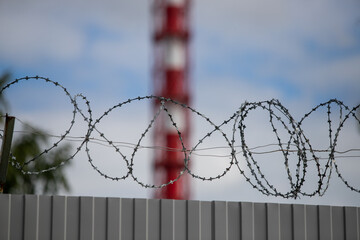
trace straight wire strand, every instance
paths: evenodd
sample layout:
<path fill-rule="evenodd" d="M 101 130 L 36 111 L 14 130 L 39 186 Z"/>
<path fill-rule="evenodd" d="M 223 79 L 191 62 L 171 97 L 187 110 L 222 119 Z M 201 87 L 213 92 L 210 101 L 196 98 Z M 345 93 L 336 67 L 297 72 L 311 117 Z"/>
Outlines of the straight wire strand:
<path fill-rule="evenodd" d="M 67 89 L 59 83 L 43 77 L 36 76 L 19 78 L 3 87 L 0 91 L 0 96 L 8 89 L 27 81 L 35 81 L 54 86 L 64 94 L 73 107 L 72 117 L 68 128 L 61 135 L 42 133 L 20 119 L 15 119 L 30 130 L 22 131 L 15 131 L 16 134 L 40 134 L 54 139 L 55 142 L 38 155 L 21 165 L 13 155 L 10 163 L 24 174 L 40 174 L 57 169 L 72 159 L 85 148 L 89 163 L 99 174 L 107 179 L 119 181 L 130 177 L 137 183 L 146 188 L 161 188 L 173 183 L 186 173 L 197 179 L 205 181 L 212 181 L 224 177 L 232 167 L 236 167 L 247 182 L 255 189 L 266 195 L 288 198 L 297 198 L 301 196 L 323 196 L 329 187 L 330 179 L 336 174 L 350 190 L 360 193 L 359 189 L 352 185 L 341 173 L 338 160 L 360 158 L 355 152 L 360 152 L 359 148 L 351 148 L 338 151 L 339 135 L 344 126 L 351 119 L 355 120 L 360 126 L 360 121 L 358 115 L 360 104 L 352 108 L 348 107 L 341 101 L 334 99 L 319 104 L 308 112 L 297 122 L 291 114 L 289 110 L 276 99 L 256 102 L 244 102 L 234 114 L 219 125 L 213 123 L 211 119 L 191 107 L 168 98 L 153 96 L 136 97 L 114 105 L 96 119 L 93 118 L 90 101 L 82 94 L 71 95 Z M 114 111 L 137 101 L 157 101 L 161 103 L 158 110 L 142 133 L 137 143 L 113 141 L 98 129 L 98 125 Z M 184 156 L 184 168 L 177 177 L 170 181 L 159 185 L 148 184 L 140 181 L 133 171 L 136 155 L 142 149 L 183 152 Z M 168 109 L 169 104 L 185 109 L 194 115 L 201 118 L 210 126 L 211 130 L 191 147 L 185 146 L 182 140 L 182 136 L 174 117 Z M 125 163 L 128 171 L 124 176 L 109 176 L 97 167 L 91 155 L 91 144 L 113 148 Z M 247 142 L 247 135 L 251 134 L 247 131 L 248 117 L 255 111 L 264 111 L 268 117 L 269 124 L 276 139 L 274 143 L 250 147 Z M 287 192 L 279 191 L 264 174 L 261 164 L 262 160 L 256 159 L 261 155 L 268 155 L 280 152 L 290 186 Z M 160 123 L 165 117 L 178 134 L 182 149 L 171 148 L 163 146 L 145 146 L 142 141 L 154 125 Z M 328 138 L 324 139 L 324 143 L 329 143 L 325 149 L 316 149 L 303 130 L 303 125 L 316 111 L 325 111 L 327 118 Z M 36 172 L 29 171 L 27 166 L 60 145 L 61 141 L 66 141 L 78 144 L 78 146 L 72 155 L 59 164 L 50 167 Z M 222 173 L 207 177 L 194 174 L 189 166 L 190 159 L 194 156 L 203 157 L 226 158 L 230 161 Z M 82 136 L 70 136 L 77 115 L 82 118 L 87 126 L 86 130 Z M 202 147 L 203 142 L 215 134 L 220 134 L 226 143 L 222 146 Z M 310 181 L 307 177 L 309 171 L 318 175 L 317 181 L 313 183 L 314 189 L 306 193 L 303 188 L 305 181 Z M 232 126 L 232 134 L 226 134 L 223 130 L 225 125 Z M 230 150 L 228 154 L 207 153 L 216 150 Z M 126 148 L 132 150 L 132 155 L 125 155 L 122 151 Z M 280 133 L 284 131 L 289 135 L 285 139 Z M 80 102 L 85 105 L 85 109 L 78 106 Z M 312 168 L 309 168 L 309 162 L 313 162 Z M 338 109 L 340 113 L 332 113 Z M 93 137 L 94 133 L 101 137 Z"/>
<path fill-rule="evenodd" d="M 194 150 L 192 155 L 211 157 L 228 158 L 232 156 L 231 154 L 224 155 L 208 154 L 201 154 L 196 152 L 212 150 L 219 150 L 228 149 L 228 146 L 218 146 L 214 147 L 199 148 Z M 259 154 L 257 155 L 273 153 L 281 152 L 284 150 L 278 149 L 263 151 L 259 151 L 255 152 L 254 150 L 274 146 L 278 146 L 278 144 L 274 143 L 272 144 L 261 145 L 249 148 L 249 150 L 252 150 L 252 154 Z M 137 149 L 143 149 L 160 150 L 170 152 L 183 152 L 183 149 L 172 148 L 168 147 L 158 146 L 151 146 L 139 145 Z M 88 142 L 91 143 L 110 148 L 112 148 L 106 141 L 101 139 L 92 137 L 87 139 Z M 14 133 L 29 134 L 37 134 L 42 135 L 53 138 L 62 138 L 58 135 L 49 134 L 45 133 L 40 133 L 36 131 L 14 131 Z M 133 143 L 120 141 L 113 141 L 114 145 L 117 147 L 121 147 L 133 149 L 137 146 Z M 64 138 L 64 141 L 75 142 L 83 142 L 85 139 L 85 137 L 77 136 L 68 136 Z M 360 147 L 359 149 L 351 148 L 353 149 L 342 150 L 344 151 L 335 150 L 334 153 L 343 154 L 354 152 L 360 152 Z M 329 153 L 332 151 L 329 149 L 312 149 L 312 151 L 320 153 Z M 297 149 L 289 149 L 288 152 L 293 153 L 299 152 Z M 237 151 L 235 155 L 239 155 L 243 153 L 243 151 Z M 234 150 L 242 147 L 238 145 L 234 146 Z M 5 131 L 0 129 L 0 133 Z M 286 143 L 282 143 L 282 145 L 286 146 Z M 336 157 L 341 157 L 341 155 L 337 155 Z M 360 157 L 359 155 L 351 157 Z M 303 149 L 308 151 L 311 149 Z M 295 144 L 291 146 L 296 147 Z M 187 152 L 191 152 L 188 149 Z M 347 155 L 342 157 L 348 157 Z M 320 159 L 325 159 L 324 157 Z"/>

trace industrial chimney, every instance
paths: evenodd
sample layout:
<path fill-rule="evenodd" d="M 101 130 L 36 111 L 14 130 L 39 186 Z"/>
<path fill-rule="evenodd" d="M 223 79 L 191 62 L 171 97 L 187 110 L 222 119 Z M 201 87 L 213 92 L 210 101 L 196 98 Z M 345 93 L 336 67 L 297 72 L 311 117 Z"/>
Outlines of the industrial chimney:
<path fill-rule="evenodd" d="M 189 41 L 190 37 L 189 24 L 189 18 L 190 0 L 154 0 L 153 4 L 152 13 L 154 18 L 153 23 L 153 36 L 154 54 L 153 77 L 154 95 L 173 99 L 177 102 L 183 103 L 189 105 L 191 101 L 189 79 Z M 182 146 L 177 129 L 173 125 L 168 115 L 163 112 L 156 121 L 154 128 L 153 137 L 154 145 L 165 147 L 164 149 L 155 151 L 153 164 L 154 170 L 155 184 L 159 185 L 170 181 L 176 179 L 180 171 L 184 169 L 184 152 L 182 152 Z M 167 102 L 165 106 L 173 118 L 181 135 L 182 142 L 186 148 L 190 147 L 190 114 L 189 110 L 173 103 Z M 174 199 L 189 199 L 190 195 L 190 191 L 189 178 L 188 174 L 184 174 L 178 181 L 161 189 L 155 190 L 155 198 Z M 156 114 L 160 106 L 160 101 L 153 101 L 153 110 Z"/>

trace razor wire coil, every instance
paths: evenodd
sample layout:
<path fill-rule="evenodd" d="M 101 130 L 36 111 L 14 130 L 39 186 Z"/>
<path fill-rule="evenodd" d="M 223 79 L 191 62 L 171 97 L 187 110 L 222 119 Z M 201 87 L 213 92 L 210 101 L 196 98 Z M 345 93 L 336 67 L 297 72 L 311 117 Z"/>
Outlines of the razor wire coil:
<path fill-rule="evenodd" d="M 152 95 L 132 98 L 117 104 L 107 110 L 98 118 L 94 120 L 90 102 L 83 94 L 71 95 L 67 89 L 59 83 L 46 78 L 37 76 L 33 77 L 26 76 L 15 80 L 9 83 L 0 90 L 0 95 L 10 88 L 24 81 L 41 81 L 59 88 L 65 95 L 73 106 L 72 118 L 68 127 L 61 136 L 48 135 L 59 139 L 36 156 L 22 164 L 17 161 L 15 156 L 11 155 L 11 165 L 25 174 L 40 174 L 57 169 L 72 159 L 84 148 L 89 162 L 93 169 L 106 179 L 117 181 L 126 179 L 130 177 L 144 188 L 162 188 L 179 180 L 183 174 L 188 174 L 194 178 L 206 181 L 212 181 L 224 177 L 230 170 L 235 165 L 239 172 L 251 186 L 266 195 L 287 198 L 297 198 L 301 196 L 307 196 L 324 195 L 329 186 L 334 170 L 343 183 L 351 190 L 360 193 L 360 189 L 351 185 L 340 172 L 336 157 L 350 151 L 360 151 L 360 149 L 351 149 L 344 151 L 336 150 L 340 133 L 348 119 L 353 118 L 360 126 L 360 121 L 356 113 L 360 109 L 360 104 L 350 109 L 341 101 L 333 99 L 317 105 L 303 116 L 300 121 L 296 121 L 285 106 L 275 99 L 256 102 L 244 102 L 237 111 L 218 126 L 202 113 L 189 106 L 169 98 Z M 159 107 L 150 122 L 140 136 L 137 143 L 126 143 L 112 141 L 96 127 L 106 116 L 116 109 L 121 108 L 133 102 L 145 100 L 160 101 Z M 184 167 L 175 179 L 160 185 L 148 184 L 141 181 L 133 172 L 137 151 L 142 148 L 159 149 L 165 151 L 181 151 L 184 155 Z M 191 155 L 197 155 L 201 150 L 200 145 L 215 133 L 219 133 L 224 139 L 227 145 L 221 148 L 230 149 L 230 154 L 217 157 L 229 157 L 231 160 L 223 172 L 214 176 L 208 177 L 197 175 L 190 169 Z M 277 142 L 264 146 L 276 145 L 278 149 L 266 152 L 257 152 L 253 150 L 265 146 L 249 147 L 246 138 L 246 121 L 249 115 L 256 110 L 267 112 L 269 122 Z M 199 139 L 195 145 L 190 148 L 184 145 L 181 132 L 166 104 L 173 104 L 179 107 L 184 108 L 203 119 L 211 126 L 212 130 Z M 175 129 L 181 143 L 181 149 L 170 149 L 159 146 L 148 147 L 142 145 L 142 141 L 154 125 L 159 115 L 164 112 Z M 284 165 L 290 188 L 287 192 L 282 192 L 268 180 L 254 155 L 261 154 L 268 154 L 274 152 L 280 152 L 284 159 Z M 114 149 L 125 163 L 128 171 L 122 176 L 111 176 L 105 173 L 94 163 L 89 145 L 90 142 L 105 145 Z M 325 150 L 314 149 L 302 128 L 304 121 L 321 108 L 326 108 L 327 122 L 329 137 L 329 147 Z M 74 152 L 62 162 L 49 168 L 34 172 L 28 171 L 26 167 L 40 157 L 47 154 L 65 140 L 74 141 L 80 143 Z M 309 170 L 309 162 L 315 162 L 315 169 L 318 181 L 314 190 L 310 192 L 304 191 L 303 187 Z M 75 123 L 75 118 L 79 114 L 87 125 L 86 133 L 80 137 L 71 137 L 70 133 Z M 339 110 L 339 124 L 335 127 L 332 113 L 333 106 L 337 106 Z M 296 152 L 297 158 L 295 171 L 291 171 L 289 155 Z M 126 145 L 134 150 L 130 156 L 126 156 L 120 149 L 121 144 Z M 285 131 L 289 136 L 287 141 L 283 141 L 278 131 Z M 244 158 L 248 173 L 240 165 L 239 154 Z M 222 129 L 226 125 L 232 126 L 232 134 L 226 134 Z M 321 152 L 329 153 L 324 165 L 320 161 L 326 158 L 316 155 Z M 78 106 L 80 101 L 86 105 L 86 109 L 82 109 Z M 97 139 L 91 135 L 95 132 L 101 137 Z M 240 144 L 236 144 L 236 136 L 240 136 Z"/>

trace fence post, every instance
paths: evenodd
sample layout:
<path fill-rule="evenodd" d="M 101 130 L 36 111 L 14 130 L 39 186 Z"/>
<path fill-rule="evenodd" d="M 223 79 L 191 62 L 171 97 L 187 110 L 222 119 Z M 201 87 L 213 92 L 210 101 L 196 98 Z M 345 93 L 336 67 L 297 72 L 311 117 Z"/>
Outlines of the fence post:
<path fill-rule="evenodd" d="M 8 165 L 9 158 L 10 156 L 11 144 L 12 140 L 15 121 L 15 117 L 9 116 L 6 113 L 6 119 L 5 123 L 3 140 L 2 145 L 1 151 L 0 166 L 0 194 L 3 193 L 3 188 L 6 181 L 6 177 Z"/>

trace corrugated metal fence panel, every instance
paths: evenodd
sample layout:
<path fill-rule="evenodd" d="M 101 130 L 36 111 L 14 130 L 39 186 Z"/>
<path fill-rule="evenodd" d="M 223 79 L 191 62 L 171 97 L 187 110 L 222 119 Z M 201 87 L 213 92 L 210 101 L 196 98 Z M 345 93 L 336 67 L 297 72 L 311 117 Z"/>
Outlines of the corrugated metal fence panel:
<path fill-rule="evenodd" d="M 100 239 L 119 240 L 231 240 L 239 239 L 246 240 L 272 240 L 283 239 L 306 240 L 360 240 L 360 208 L 352 207 L 319 206 L 305 205 L 294 205 L 270 203 L 230 202 L 216 201 L 212 202 L 198 201 L 143 199 L 102 198 L 86 197 L 47 196 L 27 195 L 13 195 L 1 194 L 0 199 L 0 240 L 35 239 L 71 240 L 75 239 L 94 240 Z"/>
<path fill-rule="evenodd" d="M 10 196 L 8 195 L 0 195 L 0 239 L 9 239 L 10 237 L 10 212 L 11 214 Z"/>
<path fill-rule="evenodd" d="M 200 202 L 198 201 L 187 201 L 187 209 L 188 217 L 187 226 L 188 236 L 188 240 L 199 240 L 201 235 L 200 234 L 201 229 L 200 220 L 201 215 Z"/>

